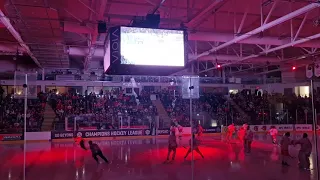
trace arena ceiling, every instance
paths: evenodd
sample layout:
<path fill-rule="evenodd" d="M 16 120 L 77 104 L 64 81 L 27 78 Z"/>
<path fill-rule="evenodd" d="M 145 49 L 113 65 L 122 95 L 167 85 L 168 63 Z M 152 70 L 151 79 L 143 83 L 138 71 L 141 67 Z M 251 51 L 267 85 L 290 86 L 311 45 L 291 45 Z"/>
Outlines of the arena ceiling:
<path fill-rule="evenodd" d="M 240 65 L 259 66 L 263 64 L 276 64 L 291 63 L 303 66 L 319 54 L 320 42 L 320 3 L 304 0 L 195 0 L 2 0 L 0 6 L 0 15 L 2 23 L 0 27 L 0 51 L 4 54 L 16 53 L 18 48 L 20 52 L 28 53 L 39 67 L 48 68 L 70 68 L 70 59 L 80 58 L 84 68 L 88 68 L 92 59 L 102 60 L 104 55 L 104 45 L 106 34 L 97 34 L 97 21 L 106 21 L 108 27 L 120 25 L 130 25 L 133 19 L 140 16 L 145 17 L 148 13 L 155 12 L 161 15 L 160 28 L 187 28 L 189 35 L 189 44 L 187 48 L 189 52 L 189 61 L 205 62 L 203 72 L 216 68 L 214 64 L 219 63 L 223 66 Z M 207 66 L 208 62 L 214 65 Z"/>

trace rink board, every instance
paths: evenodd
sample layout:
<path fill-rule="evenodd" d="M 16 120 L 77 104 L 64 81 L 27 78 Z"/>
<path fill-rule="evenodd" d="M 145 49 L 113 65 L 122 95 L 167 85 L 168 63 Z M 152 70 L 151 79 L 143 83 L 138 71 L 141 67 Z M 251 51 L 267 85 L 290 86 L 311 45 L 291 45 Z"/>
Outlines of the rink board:
<path fill-rule="evenodd" d="M 26 137 L 26 142 L 34 142 L 55 141 L 59 142 L 68 141 L 73 141 L 75 137 L 81 137 L 86 139 L 99 140 L 128 139 L 152 138 L 157 137 L 167 137 L 170 133 L 170 129 L 159 129 L 156 131 L 149 129 L 123 129 L 119 130 L 103 130 L 97 131 L 93 130 L 85 131 L 79 131 L 76 133 L 69 131 L 35 132 L 27 132 Z M 304 124 L 297 124 L 295 125 L 250 125 L 251 130 L 256 134 L 266 134 L 272 126 L 276 127 L 279 131 L 279 135 L 283 134 L 284 132 L 303 133 L 303 132 L 312 133 L 313 131 L 312 125 Z M 24 138 L 22 134 L 0 134 L 0 144 L 8 144 L 23 143 Z M 218 136 L 227 131 L 226 125 L 221 127 L 215 127 L 204 129 L 204 136 Z M 187 131 L 181 136 L 190 136 L 191 129 Z M 237 129 L 241 128 L 237 125 Z"/>

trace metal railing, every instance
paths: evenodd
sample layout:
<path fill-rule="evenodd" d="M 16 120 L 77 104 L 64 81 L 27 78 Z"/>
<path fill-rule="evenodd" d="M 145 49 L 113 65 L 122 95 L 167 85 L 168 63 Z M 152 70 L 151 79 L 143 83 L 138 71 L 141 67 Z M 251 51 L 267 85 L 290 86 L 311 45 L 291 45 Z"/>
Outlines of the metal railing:
<path fill-rule="evenodd" d="M 270 109 L 266 109 L 264 110 L 260 110 L 255 112 L 249 113 L 247 114 L 250 116 L 248 120 L 246 122 L 253 125 L 258 125 L 277 124 L 312 124 L 312 112 L 310 111 L 305 111 L 296 109 L 294 110 L 287 110 L 277 111 Z M 218 122 L 219 125 L 228 125 L 232 123 L 239 125 L 244 124 L 243 119 L 244 118 L 239 115 L 229 114 L 225 113 L 219 115 Z"/>
<path fill-rule="evenodd" d="M 181 83 L 182 76 L 147 76 L 125 75 L 108 75 L 98 76 L 94 75 L 72 74 L 48 74 L 42 75 L 41 73 L 37 73 L 37 81 L 102 81 L 106 82 L 127 83 L 131 83 L 133 79 L 135 83 L 172 83 L 176 85 Z M 239 78 L 242 80 L 239 82 L 233 81 L 226 77 L 224 82 L 222 77 L 200 77 L 200 83 L 205 84 L 224 84 L 222 83 L 229 84 L 263 84 L 264 82 L 261 77 L 253 77 Z M 281 83 L 281 78 L 268 78 L 265 83 Z M 3 75 L 0 74 L 0 80 L 14 80 L 14 76 L 8 75 L 9 74 Z"/>

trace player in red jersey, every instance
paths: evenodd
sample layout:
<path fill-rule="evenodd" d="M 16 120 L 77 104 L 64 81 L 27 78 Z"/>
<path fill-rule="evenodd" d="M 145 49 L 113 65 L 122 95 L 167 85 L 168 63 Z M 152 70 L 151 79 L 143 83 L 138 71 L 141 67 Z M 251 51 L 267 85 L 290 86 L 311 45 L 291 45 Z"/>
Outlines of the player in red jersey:
<path fill-rule="evenodd" d="M 232 124 L 228 126 L 226 138 L 226 139 L 227 142 L 231 142 L 229 141 L 231 140 L 233 135 L 235 131 L 235 127 L 233 122 Z"/>
<path fill-rule="evenodd" d="M 81 148 L 85 150 L 87 150 L 86 146 L 85 148 L 85 143 L 84 139 L 80 137 L 76 137 L 75 140 L 75 142 L 79 145 L 80 145 Z"/>
<path fill-rule="evenodd" d="M 197 134 L 198 138 L 201 138 L 204 130 L 202 126 L 199 124 L 198 123 L 197 130 Z"/>
<path fill-rule="evenodd" d="M 244 139 L 246 134 L 246 129 L 245 131 L 244 127 L 240 127 L 240 129 L 238 131 L 238 137 L 241 145 L 245 144 L 244 143 Z"/>

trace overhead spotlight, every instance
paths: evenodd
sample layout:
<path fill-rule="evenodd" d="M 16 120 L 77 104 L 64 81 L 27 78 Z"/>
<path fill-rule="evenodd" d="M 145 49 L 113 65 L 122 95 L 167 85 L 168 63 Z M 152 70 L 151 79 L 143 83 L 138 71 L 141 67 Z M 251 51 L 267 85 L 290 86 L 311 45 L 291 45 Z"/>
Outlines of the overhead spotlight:
<path fill-rule="evenodd" d="M 219 64 L 217 64 L 217 68 L 221 68 L 221 65 Z"/>
<path fill-rule="evenodd" d="M 296 66 L 292 66 L 292 70 L 296 70 Z"/>

